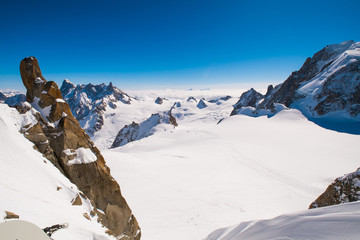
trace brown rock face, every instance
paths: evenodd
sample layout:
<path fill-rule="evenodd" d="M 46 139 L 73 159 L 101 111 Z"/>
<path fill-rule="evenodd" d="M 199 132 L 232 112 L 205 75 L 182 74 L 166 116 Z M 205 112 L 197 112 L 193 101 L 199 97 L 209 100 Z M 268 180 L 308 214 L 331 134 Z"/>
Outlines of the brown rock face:
<path fill-rule="evenodd" d="M 5 215 L 4 219 L 19 219 L 19 215 L 16 214 L 12 212 L 6 211 L 5 210 L 6 217 Z"/>
<path fill-rule="evenodd" d="M 333 205 L 350 202 L 359 201 L 360 199 L 360 168 L 356 171 L 348 174 L 342 177 L 337 178 L 332 184 L 328 186 L 324 193 L 321 194 L 314 202 L 310 204 L 309 209 L 314 208 L 323 207 Z"/>
<path fill-rule="evenodd" d="M 108 228 L 110 233 L 115 236 L 123 236 L 119 239 L 139 240 L 141 235 L 140 230 L 137 222 L 124 198 L 122 197 L 119 185 L 112 177 L 103 157 L 100 152 L 94 145 L 88 136 L 80 126 L 78 122 L 73 116 L 67 103 L 63 100 L 60 90 L 55 82 L 45 80 L 41 73 L 38 62 L 33 56 L 22 60 L 20 66 L 20 71 L 23 82 L 27 90 L 27 101 L 41 114 L 37 114 L 38 123 L 24 130 L 27 138 L 34 143 L 37 149 L 41 152 L 66 176 L 92 201 L 95 208 L 94 210 L 98 215 L 102 224 Z"/>

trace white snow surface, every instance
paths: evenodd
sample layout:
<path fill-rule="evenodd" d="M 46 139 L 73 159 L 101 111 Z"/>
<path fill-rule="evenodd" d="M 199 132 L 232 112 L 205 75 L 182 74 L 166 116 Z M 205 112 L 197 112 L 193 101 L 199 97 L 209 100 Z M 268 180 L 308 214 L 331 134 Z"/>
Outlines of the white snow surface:
<path fill-rule="evenodd" d="M 51 236 L 55 240 L 66 240 L 71 239 L 84 240 L 93 239 L 97 240 L 114 239 L 105 234 L 105 230 L 97 221 L 96 217 L 91 218 L 91 222 L 82 215 L 85 213 L 90 214 L 92 207 L 89 200 L 82 198 L 83 205 L 79 206 L 73 206 L 71 202 L 79 192 L 76 186 L 69 181 L 52 163 L 45 159 L 40 153 L 33 149 L 33 144 L 24 138 L 24 136 L 18 132 L 24 121 L 24 116 L 19 114 L 16 110 L 10 108 L 4 104 L 0 104 L 0 167 L 0 221 L 4 221 L 5 211 L 9 211 L 19 215 L 21 220 L 25 220 L 33 223 L 41 228 L 47 227 L 61 223 L 69 223 L 69 227 L 56 232 Z M 62 189 L 57 190 L 58 186 Z M 33 121 L 28 119 L 30 123 Z"/>
<path fill-rule="evenodd" d="M 57 101 L 55 102 L 64 103 L 66 102 L 62 99 L 59 98 L 55 99 Z"/>
<path fill-rule="evenodd" d="M 267 220 L 254 221 L 244 222 L 238 225 L 232 227 L 216 230 L 204 240 L 282 240 L 319 240 L 358 240 L 360 235 L 360 228 L 358 227 L 360 223 L 360 202 L 355 202 L 305 211 L 280 216 L 273 219 Z"/>
<path fill-rule="evenodd" d="M 300 111 L 285 109 L 270 118 L 263 116 L 256 118 L 240 115 L 228 117 L 243 90 L 233 94 L 227 90 L 185 91 L 174 90 L 156 91 L 124 91 L 136 98 L 131 105 L 121 105 L 116 109 L 106 109 L 104 127 L 94 135 L 93 141 L 100 147 L 114 178 L 119 182 L 123 193 L 142 229 L 142 240 L 175 240 L 179 239 L 196 240 L 203 239 L 214 230 L 246 221 L 275 217 L 282 214 L 305 210 L 326 188 L 334 179 L 359 167 L 359 136 L 327 130 L 307 120 Z M 168 110 L 176 103 L 172 113 L 179 125 L 174 129 L 159 128 L 153 135 L 111 150 L 106 150 L 122 127 L 134 121 L 140 122 L 153 113 Z M 206 108 L 199 109 L 196 105 L 201 98 L 205 98 Z M 226 101 L 208 102 L 228 95 L 234 97 Z M 161 106 L 153 101 L 158 97 L 166 98 Z M 198 101 L 186 101 L 190 95 Z"/>
<path fill-rule="evenodd" d="M 52 105 L 46 106 L 48 107 L 41 108 L 39 105 L 40 98 L 36 97 L 34 97 L 34 101 L 31 104 L 32 107 L 41 114 L 42 117 L 46 120 L 48 120 L 48 118 L 50 115 L 52 107 Z"/>
<path fill-rule="evenodd" d="M 62 151 L 69 156 L 73 156 L 74 158 L 67 163 L 68 165 L 79 164 L 87 164 L 93 162 L 95 162 L 97 159 L 96 155 L 90 150 L 92 149 L 86 148 L 81 147 L 75 150 L 67 149 Z"/>

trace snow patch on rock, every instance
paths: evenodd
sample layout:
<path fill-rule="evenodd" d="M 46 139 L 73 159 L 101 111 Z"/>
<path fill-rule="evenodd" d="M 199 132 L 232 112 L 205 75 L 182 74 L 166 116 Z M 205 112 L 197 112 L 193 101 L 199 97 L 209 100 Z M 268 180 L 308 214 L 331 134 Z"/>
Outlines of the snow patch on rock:
<path fill-rule="evenodd" d="M 68 165 L 79 164 L 86 164 L 91 163 L 96 161 L 97 159 L 96 155 L 88 148 L 84 148 L 82 147 L 75 150 L 71 150 L 69 149 L 63 150 L 64 153 L 71 157 L 73 157 L 74 158 L 67 163 Z"/>

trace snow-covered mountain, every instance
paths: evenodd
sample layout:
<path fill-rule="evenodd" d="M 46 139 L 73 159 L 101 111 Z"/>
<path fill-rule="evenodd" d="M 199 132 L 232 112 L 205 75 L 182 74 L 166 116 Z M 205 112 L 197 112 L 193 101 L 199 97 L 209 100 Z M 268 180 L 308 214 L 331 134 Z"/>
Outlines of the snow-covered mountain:
<path fill-rule="evenodd" d="M 21 103 L 25 102 L 26 100 L 26 96 L 22 93 L 20 91 L 12 90 L 0 90 L 0 103 L 4 103 L 8 105 L 13 107 L 21 105 Z"/>
<path fill-rule="evenodd" d="M 104 123 L 104 113 L 107 107 L 114 109 L 117 107 L 117 104 L 131 104 L 131 99 L 128 95 L 117 88 L 111 83 L 109 85 L 101 84 L 100 85 L 86 84 L 76 85 L 67 80 L 64 80 L 60 89 L 64 100 L 68 103 L 75 118 L 79 121 L 80 125 L 88 134 L 92 135 L 101 129 Z"/>
<path fill-rule="evenodd" d="M 285 108 L 292 108 L 299 109 L 308 119 L 327 127 L 360 134 L 360 42 L 347 41 L 342 43 L 327 46 L 315 54 L 312 58 L 308 58 L 299 70 L 292 73 L 285 82 L 274 87 L 270 86 L 265 96 L 262 96 L 252 90 L 242 97 L 234 107 L 231 115 L 240 114 L 244 114 L 252 116 L 273 115 Z M 340 122 L 346 123 L 341 126 L 348 130 L 339 128 Z M 332 122 L 336 122 L 338 126 L 335 123 L 330 126 Z"/>

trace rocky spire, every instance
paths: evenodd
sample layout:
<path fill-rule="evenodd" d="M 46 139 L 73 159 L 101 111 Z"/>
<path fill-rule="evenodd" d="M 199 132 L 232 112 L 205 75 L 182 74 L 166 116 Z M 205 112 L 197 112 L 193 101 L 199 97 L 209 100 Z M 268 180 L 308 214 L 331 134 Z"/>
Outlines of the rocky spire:
<path fill-rule="evenodd" d="M 122 197 L 119 185 L 112 177 L 103 157 L 100 152 L 94 145 L 72 114 L 68 105 L 63 99 L 59 88 L 56 83 L 52 81 L 48 81 L 42 76 L 38 62 L 35 57 L 29 57 L 22 60 L 20 66 L 20 71 L 23 82 L 27 90 L 27 101 L 41 114 L 37 114 L 38 124 L 26 129 L 26 137 L 33 142 L 40 151 L 57 167 L 92 201 L 94 208 L 102 224 L 109 229 L 109 233 L 117 237 L 122 236 L 118 239 L 125 239 L 136 240 L 140 239 L 140 229 L 137 222 L 124 198 Z M 43 147 L 44 142 L 48 145 Z"/>

